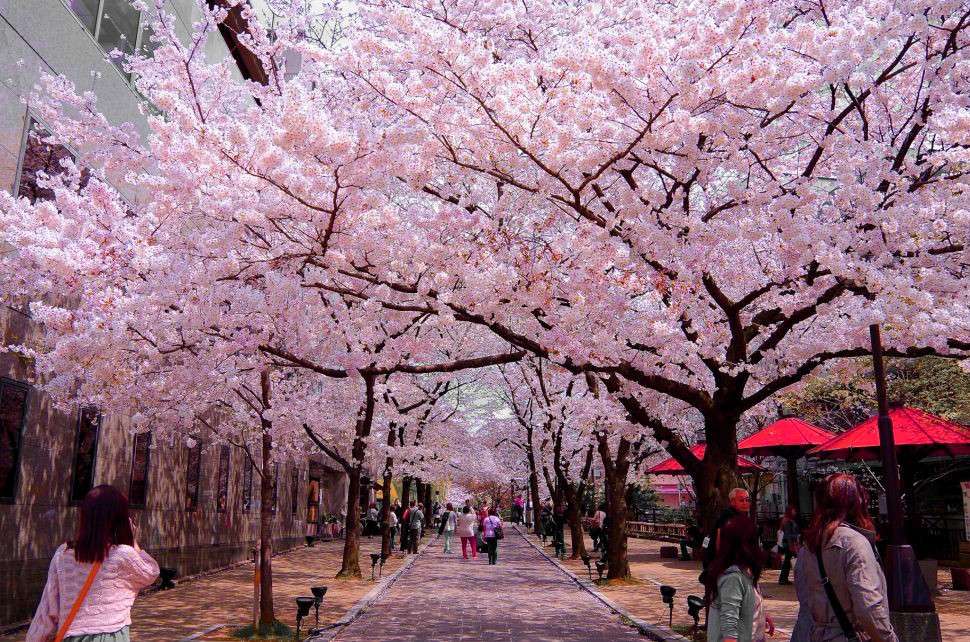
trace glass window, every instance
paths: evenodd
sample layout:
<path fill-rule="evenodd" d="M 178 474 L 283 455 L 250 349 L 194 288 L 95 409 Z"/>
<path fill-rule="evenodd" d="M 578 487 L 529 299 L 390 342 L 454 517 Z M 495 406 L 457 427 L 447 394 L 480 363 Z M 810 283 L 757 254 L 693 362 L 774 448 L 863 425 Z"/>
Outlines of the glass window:
<path fill-rule="evenodd" d="M 126 54 L 131 54 L 135 51 L 140 25 L 140 12 L 132 6 L 129 0 L 104 0 L 99 27 L 96 38 L 105 51 L 109 53 L 116 49 Z M 114 62 L 120 66 L 121 60 Z"/>
<path fill-rule="evenodd" d="M 253 483 L 253 477 L 254 469 L 252 459 L 247 455 L 245 462 L 243 474 L 242 503 L 242 512 L 249 513 L 252 507 Z"/>
<path fill-rule="evenodd" d="M 227 444 L 220 447 L 219 460 L 218 475 L 217 512 L 225 512 L 228 506 L 228 488 L 230 468 L 230 448 Z"/>
<path fill-rule="evenodd" d="M 75 444 L 75 450 L 72 483 L 70 501 L 75 502 L 81 502 L 87 493 L 93 486 L 97 446 L 102 416 L 96 407 L 88 407 L 81 410 L 79 414 Z"/>
<path fill-rule="evenodd" d="M 200 475 L 202 448 L 201 444 L 197 443 L 194 447 L 187 449 L 186 488 L 186 510 L 192 511 L 197 508 L 201 482 Z"/>
<path fill-rule="evenodd" d="M 24 384 L 5 379 L 0 379 L 0 500 L 12 501 L 16 495 L 16 491 L 22 431 L 26 414 L 28 387 Z"/>
<path fill-rule="evenodd" d="M 139 39 L 145 39 L 147 45 L 151 45 L 141 25 L 141 16 L 139 11 L 133 7 L 130 0 L 69 0 L 69 6 L 84 26 L 88 30 L 105 52 L 109 54 L 116 49 L 125 54 L 132 54 L 138 45 Z M 128 77 L 122 68 L 124 60 L 120 58 L 111 58 L 112 62 Z"/>
<path fill-rule="evenodd" d="M 299 473 L 298 469 L 294 466 L 291 479 L 291 512 L 296 517 L 298 505 L 298 495 Z"/>
<path fill-rule="evenodd" d="M 85 27 L 92 35 L 96 32 L 97 21 L 101 0 L 70 0 L 69 6 Z"/>
<path fill-rule="evenodd" d="M 32 118 L 29 118 L 19 181 L 17 187 L 17 195 L 26 198 L 32 203 L 39 201 L 54 199 L 54 193 L 51 189 L 37 186 L 40 178 L 61 175 L 66 171 L 60 161 L 67 159 L 74 160 L 74 156 L 65 146 L 48 144 L 43 140 L 50 133 Z M 88 171 L 82 168 L 79 188 L 83 188 L 87 183 L 90 175 Z"/>
<path fill-rule="evenodd" d="M 150 458 L 151 432 L 135 434 L 134 439 L 132 462 L 132 469 L 129 490 L 129 505 L 136 508 L 144 508 L 146 504 Z"/>

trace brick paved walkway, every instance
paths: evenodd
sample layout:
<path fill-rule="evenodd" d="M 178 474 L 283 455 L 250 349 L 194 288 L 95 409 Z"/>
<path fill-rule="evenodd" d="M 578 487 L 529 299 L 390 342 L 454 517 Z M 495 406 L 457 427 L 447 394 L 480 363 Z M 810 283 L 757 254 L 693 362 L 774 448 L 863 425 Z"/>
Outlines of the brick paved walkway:
<path fill-rule="evenodd" d="M 506 539 L 500 542 L 498 566 L 489 566 L 483 554 L 476 560 L 463 560 L 460 551 L 446 556 L 436 542 L 397 581 L 383 598 L 374 604 L 336 638 L 340 642 L 386 641 L 471 640 L 491 642 L 532 641 L 609 641 L 642 640 L 637 630 L 621 623 L 620 618 L 539 555 L 515 530 L 507 528 Z"/>

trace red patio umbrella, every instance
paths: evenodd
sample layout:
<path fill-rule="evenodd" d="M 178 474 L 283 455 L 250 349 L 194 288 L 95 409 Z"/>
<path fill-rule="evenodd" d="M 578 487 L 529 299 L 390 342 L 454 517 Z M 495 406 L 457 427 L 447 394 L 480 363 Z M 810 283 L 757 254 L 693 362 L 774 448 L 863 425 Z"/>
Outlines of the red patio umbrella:
<path fill-rule="evenodd" d="M 743 440 L 738 445 L 739 452 L 755 456 L 776 456 L 785 458 L 787 465 L 786 479 L 788 488 L 789 503 L 800 509 L 798 494 L 796 460 L 813 448 L 833 438 L 835 434 L 797 418 L 789 417 L 780 419 Z"/>
<path fill-rule="evenodd" d="M 953 456 L 970 455 L 970 428 L 914 408 L 898 406 L 889 409 L 889 416 L 892 422 L 895 446 L 905 459 L 912 461 L 932 456 Z M 809 452 L 809 456 L 833 459 L 858 460 L 878 460 L 880 456 L 878 417 L 873 416 L 851 429 L 830 439 Z"/>
<path fill-rule="evenodd" d="M 647 470 L 647 474 L 662 475 L 684 475 L 688 474 L 686 470 L 675 459 L 671 457 L 656 465 Z M 766 470 L 752 461 L 744 457 L 738 456 L 737 461 L 738 470 L 745 473 L 762 472 L 767 472 Z M 701 443 L 693 446 L 690 450 L 698 459 L 703 459 L 707 444 Z"/>

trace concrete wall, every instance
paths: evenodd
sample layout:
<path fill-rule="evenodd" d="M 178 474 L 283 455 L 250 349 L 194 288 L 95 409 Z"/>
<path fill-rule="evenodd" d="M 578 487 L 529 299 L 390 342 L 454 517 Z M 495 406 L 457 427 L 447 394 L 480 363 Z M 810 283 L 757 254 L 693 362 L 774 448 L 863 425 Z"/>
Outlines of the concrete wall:
<path fill-rule="evenodd" d="M 102 112 L 114 123 L 135 122 L 144 133 L 148 129 L 138 110 L 139 95 L 62 0 L 0 0 L 0 189 L 12 191 L 19 180 L 18 171 L 31 106 L 23 102 L 43 72 L 64 74 L 81 89 L 95 91 Z M 12 502 L 0 503 L 0 626 L 30 618 L 45 582 L 49 560 L 55 548 L 73 534 L 77 509 L 69 501 L 78 413 L 57 410 L 48 397 L 31 388 L 21 443 L 16 496 Z M 142 543 L 162 565 L 176 567 L 180 577 L 246 559 L 258 533 L 259 498 L 258 478 L 254 479 L 253 506 L 247 514 L 242 509 L 243 452 L 231 450 L 227 509 L 219 513 L 216 504 L 219 451 L 215 446 L 202 455 L 199 501 L 194 511 L 185 510 L 186 450 L 183 444 L 155 443 L 151 455 L 146 506 L 135 511 Z M 106 417 L 97 444 L 94 484 L 109 483 L 128 493 L 131 471 L 133 438 L 121 417 Z M 292 464 L 280 465 L 278 505 L 274 527 L 277 550 L 302 541 L 308 482 L 307 462 L 299 463 L 297 513 L 291 510 Z M 17 311 L 1 309 L 0 328 L 4 344 L 18 343 L 37 331 L 28 318 Z M 323 512 L 339 513 L 343 508 L 346 480 L 342 474 L 331 471 L 324 477 Z M 29 365 L 8 353 L 0 353 L 0 377 L 22 382 L 31 380 Z M 169 0 L 184 36 L 200 15 L 194 0 Z M 229 50 L 218 37 L 211 41 L 206 54 L 212 60 L 226 59 Z"/>

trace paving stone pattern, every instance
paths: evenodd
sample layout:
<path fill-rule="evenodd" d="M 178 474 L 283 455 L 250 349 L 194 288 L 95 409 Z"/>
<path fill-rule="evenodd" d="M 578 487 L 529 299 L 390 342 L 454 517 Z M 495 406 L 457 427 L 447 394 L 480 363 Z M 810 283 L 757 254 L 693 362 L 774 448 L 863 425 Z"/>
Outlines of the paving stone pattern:
<path fill-rule="evenodd" d="M 394 584 L 385 595 L 335 638 L 341 642 L 388 641 L 472 640 L 488 642 L 535 641 L 608 641 L 644 640 L 635 629 L 622 623 L 620 618 L 542 557 L 512 529 L 508 527 L 505 539 L 499 543 L 498 565 L 489 566 L 483 553 L 475 560 L 463 560 L 459 545 L 456 552 L 444 555 L 440 541 L 434 543 Z"/>

